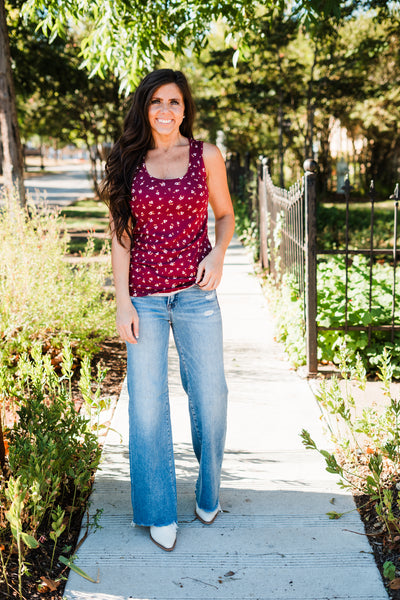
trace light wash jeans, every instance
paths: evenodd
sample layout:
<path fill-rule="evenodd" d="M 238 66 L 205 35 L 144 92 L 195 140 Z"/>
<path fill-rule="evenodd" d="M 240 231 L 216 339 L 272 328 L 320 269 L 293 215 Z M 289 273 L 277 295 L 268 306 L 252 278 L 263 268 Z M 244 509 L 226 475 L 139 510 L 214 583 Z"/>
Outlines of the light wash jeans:
<path fill-rule="evenodd" d="M 181 380 L 188 397 L 193 448 L 199 464 L 199 473 L 196 485 L 196 498 L 199 508 L 213 512 L 218 506 L 221 468 L 223 457 L 226 429 L 227 393 L 223 364 L 221 315 L 215 290 L 204 291 L 196 285 L 185 290 L 165 296 L 131 297 L 139 316 L 139 339 L 137 344 L 127 344 L 127 377 L 129 397 L 129 446 L 133 517 L 136 524 L 146 526 L 164 526 L 177 522 L 176 479 L 171 426 L 167 375 L 169 332 L 171 326 L 179 356 Z"/>

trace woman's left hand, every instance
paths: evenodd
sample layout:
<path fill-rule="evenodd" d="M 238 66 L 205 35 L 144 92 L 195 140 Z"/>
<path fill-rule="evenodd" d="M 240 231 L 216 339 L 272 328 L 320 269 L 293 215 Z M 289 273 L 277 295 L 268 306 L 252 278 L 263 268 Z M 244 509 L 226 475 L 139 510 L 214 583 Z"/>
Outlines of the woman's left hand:
<path fill-rule="evenodd" d="M 218 247 L 214 247 L 210 252 L 199 264 L 197 272 L 196 283 L 198 286 L 205 290 L 213 290 L 217 288 L 222 278 L 224 255 L 224 251 Z"/>

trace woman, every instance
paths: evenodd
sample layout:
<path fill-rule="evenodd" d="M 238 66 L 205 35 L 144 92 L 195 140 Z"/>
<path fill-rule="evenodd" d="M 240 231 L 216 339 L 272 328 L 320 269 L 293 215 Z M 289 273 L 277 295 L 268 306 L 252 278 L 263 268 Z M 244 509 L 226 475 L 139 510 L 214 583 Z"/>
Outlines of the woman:
<path fill-rule="evenodd" d="M 182 383 L 188 395 L 193 446 L 200 467 L 196 487 L 196 517 L 206 524 L 212 523 L 220 510 L 219 499 L 220 476 L 225 439 L 227 391 L 223 368 L 221 318 L 215 290 L 221 281 L 224 256 L 234 231 L 234 216 L 228 189 L 223 158 L 217 147 L 193 139 L 192 131 L 195 109 L 188 82 L 181 72 L 162 68 L 151 73 L 142 80 L 134 94 L 133 103 L 125 119 L 122 135 L 111 151 L 102 188 L 104 198 L 109 207 L 112 237 L 112 264 L 116 291 L 117 311 L 116 321 L 119 334 L 127 344 L 127 377 L 129 397 L 129 442 L 133 515 L 134 524 L 150 527 L 150 538 L 163 549 L 169 551 L 175 547 L 177 523 L 176 483 L 168 396 L 167 365 L 169 330 L 172 329 L 179 356 Z M 207 215 L 208 201 L 214 211 L 216 223 L 216 239 L 213 249 L 207 236 Z"/>

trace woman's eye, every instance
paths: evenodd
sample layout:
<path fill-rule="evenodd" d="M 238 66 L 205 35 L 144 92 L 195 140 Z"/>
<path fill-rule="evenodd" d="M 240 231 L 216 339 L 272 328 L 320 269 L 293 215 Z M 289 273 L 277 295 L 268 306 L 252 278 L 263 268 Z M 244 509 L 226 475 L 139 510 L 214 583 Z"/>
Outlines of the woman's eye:
<path fill-rule="evenodd" d="M 153 99 L 152 101 L 151 99 L 151 104 L 155 104 L 161 102 L 157 99 Z"/>

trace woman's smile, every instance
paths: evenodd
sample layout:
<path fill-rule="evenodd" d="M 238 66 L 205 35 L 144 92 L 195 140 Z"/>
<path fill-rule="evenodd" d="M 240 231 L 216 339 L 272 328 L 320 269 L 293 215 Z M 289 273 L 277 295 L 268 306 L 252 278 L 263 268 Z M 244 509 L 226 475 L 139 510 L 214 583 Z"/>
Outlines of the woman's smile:
<path fill-rule="evenodd" d="M 161 86 L 156 90 L 151 98 L 148 110 L 148 117 L 153 133 L 170 134 L 178 131 L 184 117 L 185 104 L 182 94 L 178 86 L 173 83 L 169 83 Z M 165 130 L 167 126 L 171 130 Z"/>

